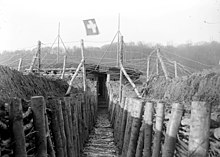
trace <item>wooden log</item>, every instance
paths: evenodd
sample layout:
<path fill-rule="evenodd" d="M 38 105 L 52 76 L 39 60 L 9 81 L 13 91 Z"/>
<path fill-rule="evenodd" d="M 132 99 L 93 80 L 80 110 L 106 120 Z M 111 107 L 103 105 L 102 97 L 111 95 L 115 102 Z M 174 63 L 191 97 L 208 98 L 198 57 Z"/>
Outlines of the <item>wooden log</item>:
<path fill-rule="evenodd" d="M 166 79 L 168 79 L 168 75 L 166 67 L 160 54 L 160 49 L 157 49 L 157 57 L 160 63 L 164 74 Z"/>
<path fill-rule="evenodd" d="M 25 144 L 25 139 L 23 123 L 23 117 L 22 106 L 21 99 L 15 98 L 13 98 L 10 104 L 10 108 L 9 113 L 11 126 L 15 143 L 14 152 L 15 157 L 27 157 L 27 154 Z M 1 151 L 0 153 L 1 155 Z"/>
<path fill-rule="evenodd" d="M 63 68 L 61 76 L 61 79 L 65 79 L 64 78 L 66 67 L 66 60 L 67 56 L 65 54 L 64 57 Z"/>
<path fill-rule="evenodd" d="M 51 157 L 57 157 L 55 155 L 55 151 L 54 150 L 52 141 L 50 133 L 49 125 L 48 120 L 47 112 L 45 110 L 45 123 L 46 129 L 47 143 L 47 148 L 48 156 Z"/>
<path fill-rule="evenodd" d="M 131 128 L 133 119 L 131 115 L 131 112 L 133 108 L 133 105 L 132 98 L 128 98 L 128 111 L 126 125 L 124 137 L 124 139 L 122 153 L 122 157 L 126 157 L 127 155 L 128 148 L 130 140 L 131 132 Z"/>
<path fill-rule="evenodd" d="M 118 141 L 119 145 L 118 143 L 119 150 L 119 154 L 123 153 L 122 152 L 123 145 L 125 132 L 127 120 L 128 110 L 128 98 L 125 98 L 125 104 L 123 110 L 121 124 L 120 132 L 119 135 L 120 133 L 119 139 L 119 143 Z"/>
<path fill-rule="evenodd" d="M 138 143 L 137 145 L 135 157 L 142 157 L 143 156 L 144 142 L 144 132 L 145 128 L 144 125 L 145 125 L 143 121 L 142 123 L 139 134 Z"/>
<path fill-rule="evenodd" d="M 84 138 L 84 125 L 82 117 L 82 111 L 81 104 L 82 106 L 81 102 L 81 98 L 77 96 L 77 106 L 78 110 L 77 108 L 78 112 L 78 121 L 79 135 L 80 149 L 81 152 L 83 148 Z"/>
<path fill-rule="evenodd" d="M 169 120 L 168 126 L 166 131 L 166 135 L 165 139 L 164 146 L 162 154 L 162 157 L 173 157 L 175 149 L 176 142 L 176 138 L 180 124 L 183 112 L 183 104 L 175 103 L 171 105 L 173 106 L 172 107 L 171 116 Z"/>
<path fill-rule="evenodd" d="M 119 103 L 119 108 L 118 117 L 116 122 L 116 126 L 114 134 L 115 134 L 116 138 L 116 144 L 120 143 L 119 142 L 120 134 L 122 119 L 122 116 L 125 103 L 125 99 L 127 98 L 123 97 L 122 96 L 122 100 L 120 104 Z"/>
<path fill-rule="evenodd" d="M 60 100 L 58 100 L 58 122 L 59 126 L 62 139 L 62 145 L 64 153 L 64 157 L 67 157 L 68 153 L 67 155 L 67 141 L 65 133 L 64 119 L 63 115 L 62 106 L 62 101 Z"/>
<path fill-rule="evenodd" d="M 22 61 L 22 57 L 21 59 L 20 57 L 18 66 L 17 70 L 20 71 L 21 69 Z"/>
<path fill-rule="evenodd" d="M 76 156 L 79 156 L 80 154 L 80 143 L 79 134 L 78 119 L 78 109 L 76 96 L 77 95 L 73 94 L 71 96 L 71 101 L 70 105 L 71 104 L 72 113 L 72 117 L 73 131 L 72 129 L 73 135 L 73 141 L 74 147 L 76 151 Z"/>
<path fill-rule="evenodd" d="M 35 97 L 31 97 L 31 106 L 33 113 L 33 122 L 36 133 L 35 134 L 35 140 L 36 146 L 35 146 L 37 151 L 35 156 L 38 157 L 47 157 L 47 145 L 46 134 L 45 117 L 45 110 L 46 106 L 45 101 L 43 96 L 33 96 Z"/>
<path fill-rule="evenodd" d="M 80 69 L 84 62 L 84 59 L 82 59 L 75 72 L 70 81 L 68 89 L 66 93 L 66 95 L 70 94 L 71 89 L 73 84 L 73 82 L 78 74 Z"/>
<path fill-rule="evenodd" d="M 189 144 L 188 146 L 189 154 L 187 154 L 191 157 L 204 157 L 208 156 L 209 141 L 210 127 L 211 106 L 209 103 L 198 101 L 193 101 L 191 105 L 191 114 L 190 125 Z"/>
<path fill-rule="evenodd" d="M 63 145 L 62 142 L 62 138 L 59 125 L 58 118 L 58 100 L 53 98 L 49 98 L 48 101 L 48 105 L 50 108 L 52 113 L 51 116 L 52 121 L 51 122 L 51 128 L 53 129 L 51 129 L 53 137 L 56 137 L 52 140 L 54 140 L 55 149 L 56 155 L 56 157 L 63 157 L 64 155 Z"/>
<path fill-rule="evenodd" d="M 66 156 L 72 156 L 74 155 L 74 151 L 72 141 L 72 137 L 73 137 L 71 132 L 70 129 L 70 125 L 72 125 L 72 123 L 70 123 L 68 115 L 68 107 L 67 107 L 70 102 L 69 101 L 69 97 L 63 97 L 65 98 L 61 100 L 62 108 L 63 115 L 64 125 L 65 134 L 66 138 L 66 142 L 67 146 L 66 145 L 67 150 L 67 154 L 69 154 Z"/>
<path fill-rule="evenodd" d="M 144 144 L 143 157 L 151 157 L 152 153 L 151 155 L 152 138 L 152 134 L 153 122 L 153 102 L 147 102 L 145 106 L 144 117 L 144 122 L 143 120 L 144 126 Z"/>
<path fill-rule="evenodd" d="M 140 99 L 141 97 L 141 95 L 136 87 L 136 86 L 131 79 L 124 68 L 122 64 L 120 64 L 120 68 L 123 72 L 125 76 L 128 80 L 134 89 L 135 92 Z"/>
<path fill-rule="evenodd" d="M 138 140 L 139 132 L 141 125 L 142 116 L 143 112 L 143 107 L 145 102 L 141 99 L 134 99 L 132 100 L 133 106 L 131 113 L 132 118 L 133 118 L 132 122 L 131 131 L 130 139 L 128 147 L 127 157 L 134 157 L 136 153 L 137 142 Z"/>
<path fill-rule="evenodd" d="M 164 118 L 164 103 L 162 102 L 158 102 L 157 105 L 156 114 L 156 118 L 155 131 L 153 143 L 153 150 L 152 157 L 157 157 L 161 156 L 161 140 L 162 130 Z"/>

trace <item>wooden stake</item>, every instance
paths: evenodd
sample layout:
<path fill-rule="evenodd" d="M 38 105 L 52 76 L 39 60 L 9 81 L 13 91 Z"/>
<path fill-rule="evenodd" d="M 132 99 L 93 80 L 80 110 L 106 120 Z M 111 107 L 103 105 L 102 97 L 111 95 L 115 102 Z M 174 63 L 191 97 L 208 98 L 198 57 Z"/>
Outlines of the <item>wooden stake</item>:
<path fill-rule="evenodd" d="M 188 148 L 189 152 L 188 156 L 193 157 L 204 157 L 208 156 L 209 141 L 210 127 L 211 105 L 205 102 L 197 101 L 193 101 L 191 107 L 191 117 L 190 126 L 189 143 Z"/>
<path fill-rule="evenodd" d="M 19 59 L 18 69 L 16 70 L 20 71 L 21 69 L 22 62 L 22 58 Z"/>
<path fill-rule="evenodd" d="M 175 71 L 174 75 L 175 73 L 175 78 L 179 77 L 178 76 L 177 71 L 177 63 L 178 62 L 174 61 L 174 73 Z"/>
<path fill-rule="evenodd" d="M 139 92 L 138 91 L 138 90 L 133 82 L 127 73 L 123 66 L 123 65 L 120 64 L 120 67 L 125 76 L 128 80 L 134 89 L 135 92 L 140 99 L 141 97 L 141 96 Z"/>
<path fill-rule="evenodd" d="M 58 41 L 57 54 L 57 63 L 59 63 L 59 48 L 60 50 L 59 46 L 60 34 L 60 23 L 59 21 L 58 28 Z"/>
<path fill-rule="evenodd" d="M 83 76 L 83 89 L 85 93 L 86 91 L 86 74 L 85 63 L 84 50 L 84 42 L 82 38 L 81 43 L 81 53 L 83 62 L 82 66 Z"/>
<path fill-rule="evenodd" d="M 74 75 L 73 75 L 71 80 L 70 81 L 68 89 L 66 93 L 66 95 L 70 94 L 70 93 L 73 83 L 74 80 L 78 74 L 80 69 L 84 62 L 84 59 L 82 59 L 75 72 Z"/>
<path fill-rule="evenodd" d="M 63 79 L 65 74 L 66 64 L 66 57 L 67 59 L 66 54 L 64 57 L 63 68 L 61 76 L 61 79 Z"/>
<path fill-rule="evenodd" d="M 147 72 L 146 73 L 147 77 L 147 81 L 149 81 L 149 76 L 150 64 L 150 55 L 147 59 Z"/>
<path fill-rule="evenodd" d="M 48 106 L 50 107 L 51 111 L 52 112 L 51 117 L 53 120 L 51 122 L 52 133 L 53 137 L 57 137 L 55 138 L 54 139 L 54 143 L 55 147 L 56 157 L 63 157 L 64 155 L 63 145 L 62 142 L 62 138 L 59 125 L 58 118 L 58 110 L 59 112 L 58 105 L 58 100 L 56 99 L 49 98 L 48 101 Z"/>
<path fill-rule="evenodd" d="M 164 104 L 163 102 L 159 102 L 157 103 L 156 116 L 155 132 L 153 144 L 153 150 L 152 157 L 157 157 L 161 156 L 161 140 L 162 130 L 164 118 Z"/>
<path fill-rule="evenodd" d="M 119 103 L 121 103 L 122 95 L 122 87 L 123 89 L 122 85 L 123 77 L 123 73 L 120 67 L 120 79 L 119 94 Z M 121 36 L 120 49 L 120 65 L 124 66 L 123 65 L 123 36 Z"/>
<path fill-rule="evenodd" d="M 123 145 L 122 154 L 123 157 L 127 157 L 128 148 L 130 140 L 131 132 L 131 130 L 133 118 L 131 114 L 131 112 L 133 108 L 132 98 L 128 98 L 128 111 L 126 125 L 124 136 L 124 141 Z"/>
<path fill-rule="evenodd" d="M 37 58 L 40 58 L 39 55 L 41 47 L 41 43 L 42 42 L 38 41 L 38 49 L 34 56 L 33 55 L 32 61 L 30 67 L 28 71 L 29 73 L 33 72 L 33 68 L 35 64 Z M 38 71 L 39 69 L 39 64 L 38 66 Z M 39 60 L 38 65 L 40 62 Z"/>
<path fill-rule="evenodd" d="M 157 57 L 156 60 L 156 75 L 159 75 L 159 62 Z"/>
<path fill-rule="evenodd" d="M 123 110 L 121 124 L 119 140 L 119 145 L 118 143 L 119 150 L 119 154 L 121 154 L 123 146 L 125 132 L 127 120 L 128 112 L 128 98 L 125 98 L 125 104 Z"/>
<path fill-rule="evenodd" d="M 72 121 L 71 120 L 70 122 L 69 108 L 70 102 L 69 97 L 65 97 L 63 98 L 65 99 L 61 100 L 63 115 L 64 125 L 66 138 L 67 146 L 67 153 L 68 155 L 66 156 L 74 156 L 74 152 L 75 154 L 73 147 L 73 139 L 72 130 L 69 130 L 73 127 L 71 127 L 72 125 Z M 71 119 L 72 120 L 72 116 Z"/>
<path fill-rule="evenodd" d="M 164 63 L 160 55 L 160 49 L 157 49 L 157 56 L 161 64 L 162 68 L 163 71 L 166 79 L 168 79 L 168 76 L 166 68 Z"/>
<path fill-rule="evenodd" d="M 14 137 L 15 145 L 14 153 L 15 157 L 27 157 L 26 149 L 25 144 L 25 139 L 23 123 L 23 115 L 22 108 L 21 99 L 14 98 L 10 104 L 10 110 L 9 114 L 11 123 L 12 125 L 12 129 Z"/>
<path fill-rule="evenodd" d="M 41 64 L 41 41 L 38 41 L 38 71 L 40 74 Z"/>
<path fill-rule="evenodd" d="M 143 123 L 145 124 L 144 127 L 144 144 L 143 157 L 150 157 L 151 155 L 152 138 L 153 122 L 153 103 L 151 102 L 147 102 L 145 106 L 144 116 L 144 120 Z"/>
<path fill-rule="evenodd" d="M 176 138 L 180 124 L 183 112 L 183 104 L 175 103 L 172 105 L 171 117 L 170 117 L 166 132 L 166 135 L 164 145 L 162 156 L 163 157 L 173 157 L 175 149 L 176 143 Z"/>
<path fill-rule="evenodd" d="M 33 96 L 35 97 L 31 97 L 31 106 L 33 113 L 33 120 L 35 131 L 36 131 L 35 135 L 36 151 L 37 149 L 36 156 L 37 157 L 47 157 L 47 145 L 46 134 L 45 117 L 45 111 L 46 105 L 43 96 Z"/>
<path fill-rule="evenodd" d="M 127 157 L 134 157 L 136 152 L 136 150 L 138 139 L 139 132 L 141 125 L 142 116 L 143 112 L 143 107 L 145 102 L 143 100 L 139 99 L 132 99 L 133 107 L 131 112 L 131 116 L 133 117 L 131 129 L 131 133 L 130 138 L 127 155 Z"/>

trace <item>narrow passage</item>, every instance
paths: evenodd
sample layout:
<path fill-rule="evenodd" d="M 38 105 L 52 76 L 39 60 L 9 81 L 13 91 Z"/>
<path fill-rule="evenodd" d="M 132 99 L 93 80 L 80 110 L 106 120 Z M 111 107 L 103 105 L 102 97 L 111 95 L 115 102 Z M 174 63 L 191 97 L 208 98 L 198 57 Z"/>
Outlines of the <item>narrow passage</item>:
<path fill-rule="evenodd" d="M 83 151 L 82 157 L 117 157 L 117 148 L 115 145 L 113 135 L 113 130 L 111 127 L 111 126 L 110 122 L 108 118 L 108 114 L 107 109 L 99 109 L 98 112 L 96 123 L 93 130 L 91 132 L 89 136 L 88 142 L 85 145 Z"/>

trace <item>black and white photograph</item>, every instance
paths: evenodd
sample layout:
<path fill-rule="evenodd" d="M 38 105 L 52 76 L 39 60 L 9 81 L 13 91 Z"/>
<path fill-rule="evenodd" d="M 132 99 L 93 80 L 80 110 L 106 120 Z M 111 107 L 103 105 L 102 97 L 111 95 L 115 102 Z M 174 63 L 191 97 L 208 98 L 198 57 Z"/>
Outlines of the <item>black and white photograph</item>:
<path fill-rule="evenodd" d="M 77 0 L 0 0 L 0 157 L 220 157 L 220 0 Z"/>

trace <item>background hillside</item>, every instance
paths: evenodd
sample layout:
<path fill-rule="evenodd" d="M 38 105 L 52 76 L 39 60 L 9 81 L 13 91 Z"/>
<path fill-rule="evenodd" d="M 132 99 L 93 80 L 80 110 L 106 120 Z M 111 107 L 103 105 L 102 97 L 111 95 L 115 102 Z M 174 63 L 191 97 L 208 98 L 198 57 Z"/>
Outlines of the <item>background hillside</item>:
<path fill-rule="evenodd" d="M 194 44 L 184 44 L 177 46 L 167 46 L 157 45 L 160 49 L 162 57 L 167 58 L 172 61 L 176 61 L 181 64 L 187 67 L 193 72 L 214 67 L 219 64 L 220 56 L 220 43 L 212 41 L 214 42 L 206 42 Z M 126 66 L 130 66 L 138 69 L 144 71 L 146 70 L 146 59 L 151 52 L 156 48 L 154 46 L 140 42 L 136 44 L 132 42 L 130 43 L 125 43 L 124 48 L 124 61 Z M 100 47 L 86 47 L 85 50 L 86 62 L 98 64 L 101 58 L 104 57 L 100 64 L 115 66 L 117 58 L 117 43 L 113 43 L 112 45 L 104 45 Z M 30 64 L 33 56 L 37 50 L 37 46 L 36 48 L 29 50 L 5 51 L 0 54 L 0 64 L 16 68 L 18 66 L 19 58 L 23 58 L 22 68 L 27 68 Z M 41 54 L 42 60 L 42 64 L 46 67 L 51 67 L 57 64 L 57 47 L 53 47 L 53 48 L 42 45 Z M 75 46 L 65 49 L 60 47 L 59 60 L 60 66 L 63 61 L 63 56 L 66 55 L 67 57 L 67 62 L 75 63 L 79 63 L 81 59 L 80 47 Z M 156 57 L 152 56 L 152 60 Z"/>

